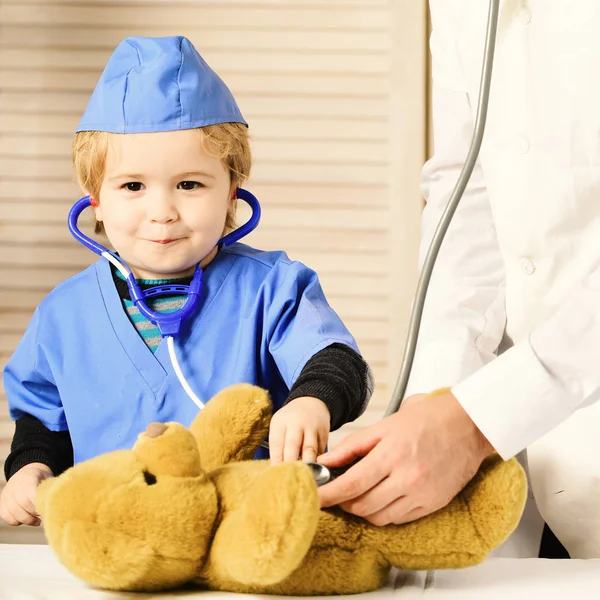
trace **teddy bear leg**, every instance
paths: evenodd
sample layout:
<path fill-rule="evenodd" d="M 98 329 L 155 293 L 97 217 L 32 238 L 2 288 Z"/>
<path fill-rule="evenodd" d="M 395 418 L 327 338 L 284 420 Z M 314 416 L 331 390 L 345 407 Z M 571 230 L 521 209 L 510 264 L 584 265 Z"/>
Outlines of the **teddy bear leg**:
<path fill-rule="evenodd" d="M 282 581 L 299 566 L 310 547 L 315 533 L 320 512 L 316 487 L 310 470 L 302 462 L 282 464 L 269 468 L 261 474 L 250 491 L 241 508 L 226 516 L 218 530 L 211 551 L 211 561 L 214 574 L 219 578 L 230 578 L 245 585 L 271 585 Z"/>
<path fill-rule="evenodd" d="M 414 522 L 397 526 L 369 527 L 370 543 L 380 550 L 386 559 L 397 568 L 420 570 L 467 567 L 481 563 L 491 551 L 505 541 L 518 524 L 526 502 L 527 484 L 524 472 L 516 458 L 505 462 L 496 454 L 485 460 L 477 474 L 466 487 L 450 504 L 434 513 Z"/>

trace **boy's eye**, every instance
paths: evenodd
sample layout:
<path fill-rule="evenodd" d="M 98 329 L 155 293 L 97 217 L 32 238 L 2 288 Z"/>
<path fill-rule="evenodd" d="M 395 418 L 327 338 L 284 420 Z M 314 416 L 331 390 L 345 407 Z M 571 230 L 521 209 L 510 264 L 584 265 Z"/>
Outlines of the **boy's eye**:
<path fill-rule="evenodd" d="M 129 182 L 121 186 L 125 189 L 132 192 L 137 192 L 141 190 L 143 186 L 144 185 L 139 182 Z"/>
<path fill-rule="evenodd" d="M 178 189 L 187 190 L 187 191 L 192 190 L 199 188 L 204 186 L 201 183 L 193 181 L 183 181 L 178 184 Z"/>

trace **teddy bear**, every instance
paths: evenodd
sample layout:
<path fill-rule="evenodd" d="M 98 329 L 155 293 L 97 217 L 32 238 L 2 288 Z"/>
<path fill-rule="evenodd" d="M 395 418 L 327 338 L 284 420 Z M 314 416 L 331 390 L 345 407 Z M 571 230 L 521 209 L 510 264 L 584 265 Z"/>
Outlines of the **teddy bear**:
<path fill-rule="evenodd" d="M 497 454 L 487 458 L 474 478 L 445 508 L 411 523 L 379 527 L 336 508 L 321 510 L 312 469 L 301 461 L 270 465 L 268 461 L 251 459 L 267 434 L 272 408 L 266 391 L 246 383 L 225 389 L 210 400 L 188 428 L 176 423 L 151 423 L 131 450 L 116 450 L 75 465 L 56 478 L 45 480 L 38 489 L 37 507 L 44 523 L 46 538 L 60 561 L 75 575 L 94 587 L 122 591 L 152 591 L 176 588 L 186 584 L 214 590 L 281 595 L 325 595 L 362 593 L 384 586 L 392 566 L 409 570 L 459 568 L 478 564 L 516 528 L 525 505 L 527 486 L 523 470 L 516 460 L 503 461 Z"/>

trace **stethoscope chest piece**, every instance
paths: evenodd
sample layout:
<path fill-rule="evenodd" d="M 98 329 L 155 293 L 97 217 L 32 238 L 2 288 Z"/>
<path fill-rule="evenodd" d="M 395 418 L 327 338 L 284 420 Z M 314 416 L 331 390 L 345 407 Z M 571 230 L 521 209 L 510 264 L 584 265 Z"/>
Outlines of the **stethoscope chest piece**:
<path fill-rule="evenodd" d="M 327 483 L 333 479 L 332 474 L 330 470 L 325 466 L 319 463 L 315 462 L 308 462 L 304 464 L 306 464 L 310 469 L 317 487 L 319 487 Z"/>
<path fill-rule="evenodd" d="M 359 458 L 346 465 L 339 467 L 329 467 L 317 462 L 304 462 L 310 469 L 317 487 L 320 487 L 332 481 L 347 471 L 359 462 L 360 458 Z"/>

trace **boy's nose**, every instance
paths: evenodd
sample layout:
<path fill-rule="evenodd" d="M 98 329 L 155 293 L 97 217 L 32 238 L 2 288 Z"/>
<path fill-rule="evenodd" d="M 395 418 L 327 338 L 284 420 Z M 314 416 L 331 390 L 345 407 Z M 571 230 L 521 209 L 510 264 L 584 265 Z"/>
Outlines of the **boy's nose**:
<path fill-rule="evenodd" d="M 148 207 L 148 217 L 150 221 L 158 223 L 168 223 L 176 220 L 178 215 L 177 210 L 174 204 L 168 194 L 163 195 L 158 195 L 149 202 Z"/>

